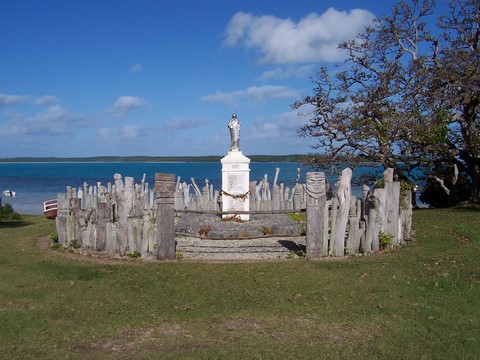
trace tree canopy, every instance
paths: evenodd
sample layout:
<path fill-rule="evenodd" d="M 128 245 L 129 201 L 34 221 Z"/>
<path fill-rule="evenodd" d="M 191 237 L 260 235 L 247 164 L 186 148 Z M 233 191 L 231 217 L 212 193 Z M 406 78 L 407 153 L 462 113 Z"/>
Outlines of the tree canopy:
<path fill-rule="evenodd" d="M 471 200 L 479 202 L 480 172 L 480 54 L 479 50 L 480 26 L 480 3 L 476 0 L 453 0 L 444 5 L 448 9 L 435 18 L 437 2 L 433 0 L 413 0 L 398 2 L 392 9 L 391 14 L 375 19 L 373 23 L 353 39 L 338 45 L 347 52 L 346 61 L 333 68 L 321 67 L 313 81 L 315 85 L 312 93 L 291 106 L 308 115 L 308 122 L 299 129 L 300 136 L 313 137 L 317 140 L 315 148 L 324 155 L 322 166 L 335 162 L 339 158 L 365 158 L 379 163 L 385 167 L 392 167 L 400 180 L 411 181 L 412 170 L 419 167 L 449 166 L 454 167 L 467 176 L 470 182 Z"/>

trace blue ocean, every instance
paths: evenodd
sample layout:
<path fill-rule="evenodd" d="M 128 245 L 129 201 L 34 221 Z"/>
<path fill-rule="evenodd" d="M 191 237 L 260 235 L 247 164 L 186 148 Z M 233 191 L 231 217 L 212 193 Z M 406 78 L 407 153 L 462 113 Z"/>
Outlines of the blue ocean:
<path fill-rule="evenodd" d="M 174 174 L 189 184 L 192 177 L 199 187 L 203 187 L 207 178 L 217 191 L 221 189 L 221 163 L 192 163 L 170 162 L 160 163 L 156 162 L 94 163 L 90 162 L 82 163 L 76 162 L 70 163 L 56 162 L 54 163 L 0 163 L 0 187 L 3 204 L 7 203 L 11 204 L 16 212 L 23 214 L 43 214 L 43 201 L 56 198 L 58 193 L 66 193 L 66 186 L 79 187 L 85 182 L 90 185 L 94 185 L 100 182 L 104 185 L 114 182 L 113 174 L 118 173 L 124 177 L 129 176 L 134 177 L 136 184 L 140 182 L 145 173 L 147 182 L 153 188 L 155 173 L 167 173 Z M 275 175 L 276 167 L 280 168 L 278 183 L 283 183 L 287 186 L 294 184 L 300 174 L 299 180 L 304 183 L 307 172 L 312 170 L 299 163 L 251 162 L 250 167 L 250 181 L 258 181 L 263 180 L 265 173 L 272 184 Z M 332 185 L 337 181 L 336 175 L 326 173 Z M 11 190 L 17 194 L 13 197 L 4 195 L 3 190 Z M 354 171 L 366 171 L 366 169 Z M 373 167 L 368 169 L 374 171 Z"/>

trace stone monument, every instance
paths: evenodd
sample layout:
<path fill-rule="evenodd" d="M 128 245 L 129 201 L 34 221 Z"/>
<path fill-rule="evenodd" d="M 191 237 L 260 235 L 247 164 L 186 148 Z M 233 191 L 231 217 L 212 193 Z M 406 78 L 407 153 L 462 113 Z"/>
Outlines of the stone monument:
<path fill-rule="evenodd" d="M 249 211 L 249 201 L 250 197 L 249 182 L 249 167 L 250 159 L 243 155 L 239 148 L 240 132 L 240 122 L 234 113 L 228 125 L 230 131 L 231 145 L 230 150 L 226 156 L 221 159 L 222 167 L 222 211 L 230 213 L 222 215 L 224 218 L 234 216 L 243 220 L 249 220 L 249 214 L 238 214 L 237 211 Z"/>

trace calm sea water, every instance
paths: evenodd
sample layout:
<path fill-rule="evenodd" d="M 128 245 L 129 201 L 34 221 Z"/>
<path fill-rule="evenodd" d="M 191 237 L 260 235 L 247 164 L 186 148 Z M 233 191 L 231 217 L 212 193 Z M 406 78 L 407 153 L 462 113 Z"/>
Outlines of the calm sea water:
<path fill-rule="evenodd" d="M 190 178 L 194 178 L 199 187 L 203 187 L 207 178 L 217 191 L 221 189 L 221 163 L 117 163 L 76 163 L 0 163 L 0 191 L 2 191 L 2 204 L 10 203 L 16 211 L 22 214 L 43 214 L 43 201 L 56 198 L 58 193 L 66 193 L 66 186 L 79 187 L 86 181 L 89 185 L 95 185 L 98 181 L 105 185 L 113 181 L 114 174 L 119 173 L 124 177 L 129 176 L 134 177 L 136 184 L 140 182 L 145 173 L 147 182 L 153 188 L 155 173 L 171 173 L 190 183 Z M 271 184 L 275 175 L 275 170 L 278 166 L 280 170 L 278 183 L 283 183 L 287 186 L 291 186 L 295 181 L 300 167 L 300 181 L 305 182 L 306 172 L 311 170 L 298 163 L 250 163 L 250 181 L 260 181 L 266 173 Z M 7 188 L 17 193 L 15 197 L 7 197 L 3 193 Z M 333 175 L 329 177 L 332 184 L 336 182 L 336 177 Z"/>

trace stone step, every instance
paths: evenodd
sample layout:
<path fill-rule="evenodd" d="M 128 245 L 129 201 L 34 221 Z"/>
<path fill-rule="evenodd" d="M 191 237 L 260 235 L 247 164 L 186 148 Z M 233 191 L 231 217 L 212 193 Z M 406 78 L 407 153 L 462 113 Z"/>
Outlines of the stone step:
<path fill-rule="evenodd" d="M 182 259 L 228 260 L 270 259 L 288 258 L 295 254 L 305 250 L 304 241 L 304 237 L 279 238 L 275 237 L 255 239 L 227 240 L 211 240 L 203 238 L 177 237 L 177 252 L 182 253 Z"/>

